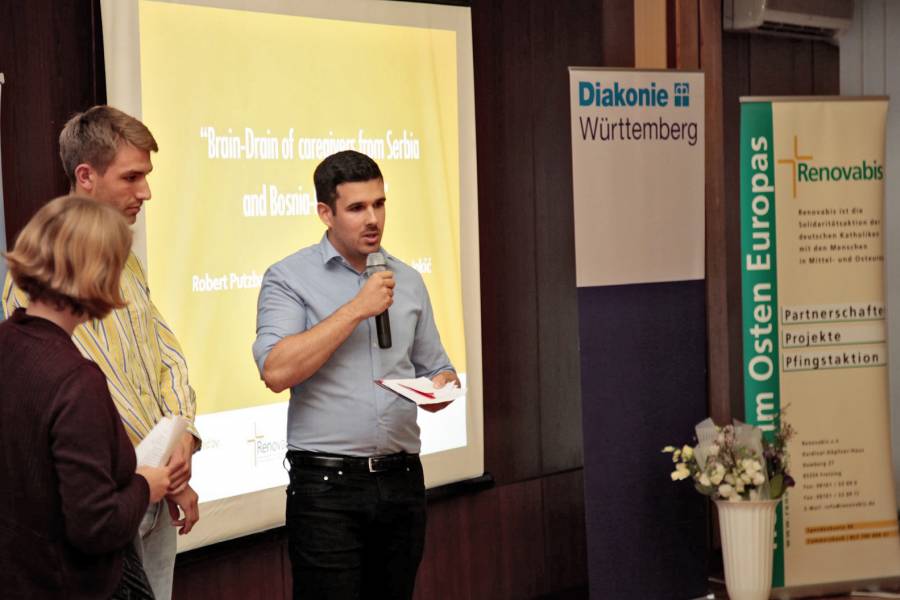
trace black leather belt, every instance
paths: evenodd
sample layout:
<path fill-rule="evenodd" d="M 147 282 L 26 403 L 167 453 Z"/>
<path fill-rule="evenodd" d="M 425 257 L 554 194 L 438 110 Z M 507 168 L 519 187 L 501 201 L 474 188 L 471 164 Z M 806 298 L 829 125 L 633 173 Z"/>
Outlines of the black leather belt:
<path fill-rule="evenodd" d="M 359 457 L 330 455 L 301 451 L 291 450 L 286 453 L 290 466 L 327 468 L 352 472 L 366 472 L 373 473 L 405 469 L 411 466 L 416 466 L 420 463 L 418 455 L 402 453 L 382 456 Z"/>

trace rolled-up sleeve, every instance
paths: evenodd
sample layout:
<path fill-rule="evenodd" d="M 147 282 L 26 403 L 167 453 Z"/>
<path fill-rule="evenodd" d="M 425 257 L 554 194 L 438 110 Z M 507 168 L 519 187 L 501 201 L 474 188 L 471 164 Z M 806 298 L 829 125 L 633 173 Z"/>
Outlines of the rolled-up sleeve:
<path fill-rule="evenodd" d="M 258 299 L 256 337 L 252 348 L 254 359 L 260 374 L 262 376 L 266 359 L 273 348 L 285 337 L 299 333 L 306 329 L 307 311 L 306 304 L 296 290 L 291 287 L 285 275 L 277 267 L 271 267 L 264 275 Z"/>

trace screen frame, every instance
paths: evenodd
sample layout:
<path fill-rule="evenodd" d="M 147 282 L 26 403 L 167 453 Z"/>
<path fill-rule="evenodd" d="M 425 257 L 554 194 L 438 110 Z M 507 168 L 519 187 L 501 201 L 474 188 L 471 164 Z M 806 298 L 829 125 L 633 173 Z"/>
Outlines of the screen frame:
<path fill-rule="evenodd" d="M 372 23 L 454 30 L 457 34 L 458 103 L 459 109 L 460 231 L 460 264 L 462 275 L 462 296 L 466 343 L 467 405 L 467 446 L 423 456 L 427 487 L 431 488 L 479 477 L 484 473 L 484 454 L 479 241 L 476 165 L 474 82 L 471 12 L 467 2 L 422 3 L 381 0 L 306 0 L 301 3 L 287 0 L 101 0 L 101 10 L 108 103 L 141 118 L 141 99 L 139 2 L 144 1 Z M 281 526 L 284 522 L 284 488 L 277 487 L 209 502 L 201 502 L 201 519 L 189 536 L 179 536 L 179 552 Z M 147 269 L 146 223 L 142 210 L 135 225 L 134 251 Z"/>

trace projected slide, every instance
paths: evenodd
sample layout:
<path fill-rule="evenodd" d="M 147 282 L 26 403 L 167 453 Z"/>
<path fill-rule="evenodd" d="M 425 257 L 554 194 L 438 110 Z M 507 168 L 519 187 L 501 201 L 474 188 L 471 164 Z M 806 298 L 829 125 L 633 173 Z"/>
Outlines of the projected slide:
<path fill-rule="evenodd" d="M 147 209 L 147 256 L 152 297 L 182 341 L 198 399 L 198 427 L 204 435 L 205 450 L 197 456 L 195 485 L 205 501 L 284 484 L 285 419 L 287 394 L 274 395 L 262 385 L 249 351 L 255 336 L 255 308 L 262 275 L 270 264 L 320 239 L 325 229 L 318 217 L 311 173 L 321 160 L 337 150 L 354 149 L 370 155 L 383 167 L 388 203 L 383 247 L 421 272 L 429 290 L 442 339 L 454 365 L 465 375 L 466 363 L 460 272 L 457 56 L 455 32 L 152 2 L 140 3 L 142 114 L 160 144 L 151 181 L 155 199 Z M 435 415 L 421 411 L 424 453 L 446 450 L 467 444 L 464 399 Z M 222 478 L 212 466 L 225 458 L 234 477 Z"/>
<path fill-rule="evenodd" d="M 483 474 L 474 113 L 470 16 L 467 8 L 368 0 L 308 0 L 291 4 L 278 0 L 101 0 L 109 102 L 143 119 L 160 145 L 149 180 L 154 194 L 136 228 L 136 251 L 147 266 L 152 297 L 183 345 L 198 400 L 197 424 L 204 447 L 194 458 L 192 485 L 201 497 L 201 522 L 178 545 L 183 550 L 283 524 L 284 509 L 287 393 L 274 394 L 262 383 L 252 357 L 257 299 L 263 273 L 272 263 L 320 240 L 326 229 L 317 216 L 312 174 L 321 159 L 339 150 L 354 149 L 372 156 L 383 170 L 387 200 L 383 247 L 421 273 L 430 294 L 442 342 L 469 391 L 440 413 L 419 412 L 426 481 L 430 487 Z"/>

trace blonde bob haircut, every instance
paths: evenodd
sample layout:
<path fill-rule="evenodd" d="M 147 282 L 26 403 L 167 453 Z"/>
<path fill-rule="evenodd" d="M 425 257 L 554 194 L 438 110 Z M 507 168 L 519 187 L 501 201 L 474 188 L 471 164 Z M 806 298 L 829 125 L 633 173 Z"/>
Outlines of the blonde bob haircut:
<path fill-rule="evenodd" d="M 5 254 L 10 273 L 15 284 L 28 295 L 31 301 L 40 301 L 54 305 L 60 310 L 70 309 L 76 315 L 86 314 L 92 318 L 103 318 L 112 310 L 126 306 L 119 288 L 121 275 L 131 247 L 132 233 L 124 217 L 116 209 L 87 198 L 71 195 L 53 199 L 38 211 L 21 231 L 11 252 Z"/>

